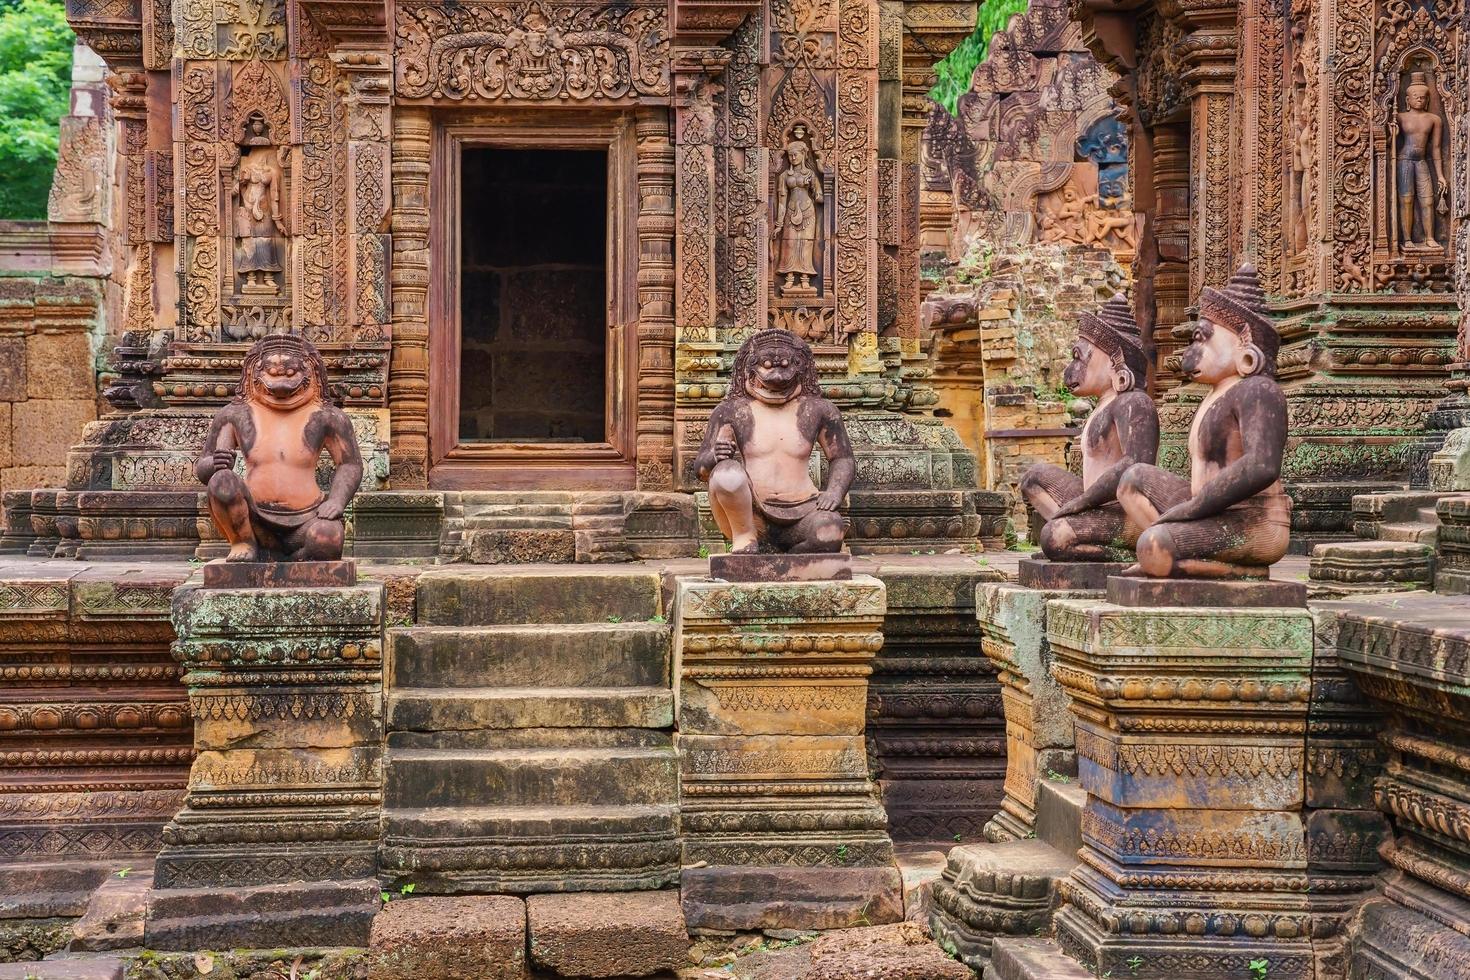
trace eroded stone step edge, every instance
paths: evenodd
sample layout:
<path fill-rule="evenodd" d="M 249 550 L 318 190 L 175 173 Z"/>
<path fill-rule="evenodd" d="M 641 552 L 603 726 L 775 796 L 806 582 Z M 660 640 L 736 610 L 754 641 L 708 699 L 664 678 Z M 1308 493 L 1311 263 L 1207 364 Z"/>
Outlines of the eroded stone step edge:
<path fill-rule="evenodd" d="M 610 570 L 605 566 L 586 569 L 572 567 L 529 570 L 514 568 L 452 566 L 424 571 L 418 580 L 417 597 L 420 622 L 425 625 L 544 625 L 646 622 L 661 613 L 660 576 L 648 571 L 629 572 Z"/>
<path fill-rule="evenodd" d="M 677 831 L 678 805 L 671 803 L 616 806 L 588 804 L 552 806 L 478 806 L 415 808 L 388 808 L 383 811 L 384 845 L 403 846 L 425 838 L 451 840 L 464 845 L 507 838 L 558 843 L 604 840 L 611 838 L 662 839 Z"/>
<path fill-rule="evenodd" d="M 461 686 L 549 687 L 666 686 L 669 682 L 672 639 L 669 625 L 645 620 L 637 622 L 468 626 L 417 626 L 392 628 L 388 633 L 387 682 L 390 688 Z"/>
<path fill-rule="evenodd" d="M 558 805 L 597 802 L 611 805 L 667 803 L 677 798 L 677 757 L 672 748 L 540 748 L 505 750 L 440 750 L 390 749 L 386 755 L 385 806 Z"/>
<path fill-rule="evenodd" d="M 578 727 L 597 728 L 670 728 L 673 724 L 673 693 L 665 688 L 586 688 L 561 689 L 545 688 L 415 688 L 389 694 L 387 701 L 387 725 L 391 731 L 423 731 Z"/>
<path fill-rule="evenodd" d="M 421 751 L 566 749 L 573 748 L 631 749 L 639 748 L 670 749 L 672 745 L 671 732 L 662 729 L 562 727 L 556 728 L 450 730 L 418 732 L 389 730 L 387 734 L 388 749 Z"/>

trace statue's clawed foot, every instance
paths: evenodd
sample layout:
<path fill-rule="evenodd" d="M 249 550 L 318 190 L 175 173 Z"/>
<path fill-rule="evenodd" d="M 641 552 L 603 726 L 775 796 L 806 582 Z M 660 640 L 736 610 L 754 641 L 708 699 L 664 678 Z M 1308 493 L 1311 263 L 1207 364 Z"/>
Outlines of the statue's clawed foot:
<path fill-rule="evenodd" d="M 242 562 L 251 563 L 260 561 L 259 551 L 252 542 L 240 542 L 233 545 L 225 558 L 226 562 Z"/>

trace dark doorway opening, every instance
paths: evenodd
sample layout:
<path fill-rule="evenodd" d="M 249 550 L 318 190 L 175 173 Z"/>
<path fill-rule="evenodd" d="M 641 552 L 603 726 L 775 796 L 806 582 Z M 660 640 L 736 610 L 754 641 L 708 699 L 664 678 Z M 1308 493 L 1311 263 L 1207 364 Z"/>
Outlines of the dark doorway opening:
<path fill-rule="evenodd" d="M 607 154 L 605 150 L 466 148 L 462 149 L 460 199 L 461 356 L 460 361 L 459 441 L 484 443 L 606 443 L 607 313 Z"/>

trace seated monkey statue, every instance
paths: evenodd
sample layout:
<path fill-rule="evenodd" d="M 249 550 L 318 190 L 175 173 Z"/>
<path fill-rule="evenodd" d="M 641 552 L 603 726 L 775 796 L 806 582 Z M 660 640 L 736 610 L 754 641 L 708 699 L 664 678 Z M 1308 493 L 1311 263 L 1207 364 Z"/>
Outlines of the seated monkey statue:
<path fill-rule="evenodd" d="M 747 338 L 735 356 L 729 391 L 711 414 L 705 438 L 694 464 L 699 477 L 708 482 L 712 515 L 731 544 L 731 554 L 839 552 L 846 527 L 839 511 L 857 470 L 839 408 L 821 394 L 813 354 L 805 341 L 785 329 L 765 329 Z M 819 491 L 808 470 L 814 445 L 820 445 L 829 465 L 827 487 Z"/>
<path fill-rule="evenodd" d="M 1156 406 L 1143 386 L 1148 369 L 1137 324 L 1124 296 L 1114 296 L 1097 314 L 1083 313 L 1063 382 L 1073 394 L 1099 399 L 1081 433 L 1082 478 L 1056 464 L 1038 463 L 1027 469 L 1020 482 L 1020 493 L 1045 522 L 1039 540 L 1044 555 L 1054 561 L 1113 561 L 1125 556 L 1135 543 L 1142 528 L 1130 521 L 1116 498 L 1122 476 L 1136 463 L 1153 463 L 1160 439 Z"/>
<path fill-rule="evenodd" d="M 322 561 L 341 559 L 344 540 L 344 513 L 361 482 L 363 466 L 354 431 L 346 414 L 330 400 L 323 361 L 314 346 L 299 335 L 277 334 L 260 339 L 247 352 L 236 397 L 215 414 L 194 472 L 206 486 L 211 517 L 230 545 L 227 562 Z M 329 492 L 323 496 L 316 479 L 317 464 L 324 447 L 336 465 Z M 237 451 L 244 454 L 244 478 L 233 471 Z"/>
<path fill-rule="evenodd" d="M 1279 337 L 1265 310 L 1264 295 L 1254 266 L 1246 262 L 1223 289 L 1207 287 L 1201 291 L 1198 324 L 1179 361 L 1186 376 L 1211 387 L 1193 417 L 1188 442 L 1192 477 L 1188 481 L 1153 465 L 1137 464 L 1124 475 L 1117 494 L 1130 519 L 1144 529 L 1136 546 L 1138 562 L 1124 574 L 1153 577 L 1218 578 L 1263 578 L 1288 549 L 1292 503 L 1281 487 L 1280 474 L 1287 431 L 1287 405 L 1275 376 Z"/>

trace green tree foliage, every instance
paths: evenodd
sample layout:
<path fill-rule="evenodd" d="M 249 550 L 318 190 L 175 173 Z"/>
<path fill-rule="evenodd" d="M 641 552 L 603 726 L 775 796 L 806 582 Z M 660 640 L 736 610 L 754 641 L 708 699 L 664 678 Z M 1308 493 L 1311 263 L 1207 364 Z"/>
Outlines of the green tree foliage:
<path fill-rule="evenodd" d="M 997 32 L 1006 28 L 1012 16 L 1026 11 L 1028 0 L 982 0 L 977 16 L 977 26 L 973 33 L 965 39 L 947 56 L 934 66 L 938 80 L 928 93 L 929 98 L 943 107 L 952 115 L 957 114 L 957 104 L 960 97 L 970 89 L 973 72 L 986 58 L 991 37 Z"/>
<path fill-rule="evenodd" d="M 74 36 L 66 21 L 61 0 L 0 0 L 0 219 L 45 219 L 47 199 L 58 152 L 60 118 L 68 112 L 72 51 Z"/>

